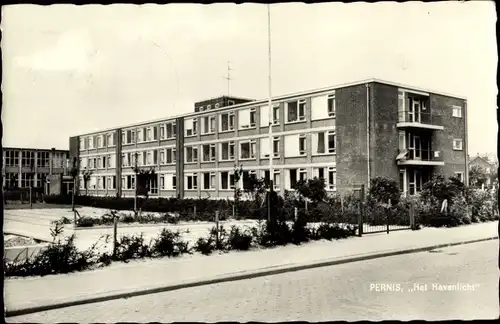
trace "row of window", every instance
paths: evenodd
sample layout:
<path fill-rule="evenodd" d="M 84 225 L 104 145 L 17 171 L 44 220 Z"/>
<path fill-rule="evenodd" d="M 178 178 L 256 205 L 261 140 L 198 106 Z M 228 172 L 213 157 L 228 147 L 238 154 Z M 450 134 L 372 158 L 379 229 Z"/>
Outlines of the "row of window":
<path fill-rule="evenodd" d="M 3 186 L 10 188 L 29 188 L 30 186 L 38 188 L 45 186 L 46 180 L 48 173 L 37 173 L 35 178 L 35 173 L 21 173 L 19 178 L 19 173 L 6 173 L 4 177 Z"/>
<path fill-rule="evenodd" d="M 88 136 L 84 137 L 80 137 L 80 150 L 91 149 L 102 148 L 107 147 L 111 147 L 115 146 L 115 136 L 113 132 L 112 132 L 105 134 Z"/>
<path fill-rule="evenodd" d="M 80 168 L 83 169 L 87 168 L 88 169 L 98 169 L 115 168 L 116 166 L 115 155 L 113 154 L 109 154 L 109 155 L 91 158 L 81 158 L 80 164 Z"/>
<path fill-rule="evenodd" d="M 195 190 L 199 189 L 206 190 L 215 190 L 217 186 L 221 190 L 232 190 L 237 186 L 244 188 L 248 186 L 248 181 L 252 175 L 256 177 L 260 177 L 269 180 L 269 170 L 262 170 L 259 175 L 254 169 L 249 171 L 244 171 L 242 179 L 239 183 L 235 183 L 234 173 L 231 171 L 211 172 L 193 173 L 185 175 L 184 183 L 186 190 Z M 172 173 L 161 174 L 150 182 L 151 193 L 157 193 L 158 189 L 165 190 L 176 190 L 177 184 L 177 179 L 176 175 Z M 116 189 L 116 176 L 91 176 L 86 189 Z M 298 181 L 308 179 L 308 173 L 306 169 L 302 168 L 296 169 L 285 169 L 285 182 L 283 187 L 288 190 L 292 189 Z M 334 168 L 323 167 L 313 169 L 313 177 L 324 178 L 327 190 L 336 190 L 336 172 Z M 135 175 L 127 175 L 122 177 L 122 189 L 129 190 L 135 189 Z M 274 170 L 273 179 L 274 189 L 279 190 L 281 186 L 280 170 Z M 80 181 L 80 188 L 85 190 L 85 184 L 82 177 Z"/>
<path fill-rule="evenodd" d="M 163 140 L 176 138 L 177 128 L 175 122 L 169 122 L 165 123 L 162 123 L 158 126 L 151 126 L 128 130 L 122 131 L 122 144 L 132 144 L 146 142 L 157 141 L 158 139 Z"/>
<path fill-rule="evenodd" d="M 335 94 L 331 94 L 311 98 L 311 120 L 317 120 L 335 117 L 336 108 L 335 99 Z M 301 99 L 290 101 L 285 103 L 285 123 L 289 123 L 302 122 L 306 121 L 306 112 L 308 108 L 308 104 L 306 99 Z M 261 127 L 268 127 L 270 124 L 275 125 L 279 125 L 280 121 L 280 104 L 276 104 L 272 105 L 272 112 L 270 117 L 269 110 L 269 105 L 260 106 L 260 123 Z M 252 108 L 242 109 L 238 111 L 238 129 L 242 130 L 255 128 L 257 124 L 257 108 Z M 234 110 L 218 114 L 219 122 L 219 132 L 223 132 L 234 131 L 236 126 L 236 119 Z M 217 115 L 200 117 L 202 135 L 215 133 L 217 126 Z M 188 137 L 197 135 L 199 130 L 197 118 L 185 119 L 185 130 L 184 135 Z"/>
<path fill-rule="evenodd" d="M 18 167 L 20 162 L 22 167 L 50 167 L 50 152 L 21 151 L 21 157 L 19 157 L 19 151 L 5 151 L 4 158 L 4 165 L 8 167 Z M 54 164 L 55 166 L 59 166 L 63 160 L 56 154 L 53 158 Z"/>

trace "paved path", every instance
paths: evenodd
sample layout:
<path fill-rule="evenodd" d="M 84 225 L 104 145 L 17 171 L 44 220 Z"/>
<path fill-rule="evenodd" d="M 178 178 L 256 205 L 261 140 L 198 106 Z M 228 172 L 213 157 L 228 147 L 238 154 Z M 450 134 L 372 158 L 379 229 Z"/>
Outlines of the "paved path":
<path fill-rule="evenodd" d="M 10 323 L 33 322 L 77 322 L 81 323 L 102 322 L 207 322 L 230 321 L 244 322 L 253 321 L 269 322 L 284 321 L 308 321 L 411 320 L 454 320 L 493 319 L 498 318 L 498 271 L 497 265 L 498 241 L 464 245 L 427 252 L 389 257 L 380 259 L 300 271 L 271 276 L 185 289 L 169 292 L 48 311 L 8 319 Z M 435 285 L 453 285 L 457 283 L 468 284 L 468 291 L 439 291 Z M 389 286 L 382 290 L 384 284 Z"/>
<path fill-rule="evenodd" d="M 127 264 L 117 263 L 105 268 L 97 270 L 70 274 L 5 280 L 5 305 L 9 311 L 106 295 L 117 293 L 137 291 L 160 286 L 171 285 L 194 280 L 202 280 L 244 271 L 249 271 L 278 266 L 307 264 L 323 260 L 338 259 L 353 256 L 369 255 L 377 252 L 394 251 L 494 237 L 498 235 L 498 221 L 448 229 L 429 228 L 418 231 L 403 231 L 371 235 L 330 242 L 326 241 L 314 242 L 300 246 L 291 245 L 279 248 L 230 253 L 210 256 L 194 255 L 174 259 L 138 260 Z"/>

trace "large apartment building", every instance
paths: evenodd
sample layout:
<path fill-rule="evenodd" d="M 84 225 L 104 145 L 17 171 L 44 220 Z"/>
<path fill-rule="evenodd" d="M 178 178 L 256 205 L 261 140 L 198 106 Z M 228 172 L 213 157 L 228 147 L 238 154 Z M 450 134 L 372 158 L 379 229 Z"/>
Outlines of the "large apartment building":
<path fill-rule="evenodd" d="M 2 173 L 3 181 L 3 188 L 9 189 L 18 188 L 29 188 L 30 184 L 34 188 L 41 188 L 46 193 L 50 193 L 50 179 L 57 179 L 57 181 L 52 181 L 53 187 L 60 180 L 62 181 L 64 176 L 69 175 L 68 169 L 69 150 L 44 149 L 24 148 L 2 147 L 3 155 Z M 56 192 L 60 194 L 60 187 Z"/>
<path fill-rule="evenodd" d="M 79 158 L 80 174 L 86 169 L 92 171 L 87 194 L 129 197 L 134 196 L 135 176 L 133 169 L 136 156 L 138 168 L 155 169 L 157 176 L 151 183 L 151 196 L 176 197 L 231 198 L 235 186 L 242 186 L 243 181 L 233 184 L 233 173 L 235 166 L 243 166 L 244 178 L 251 174 L 273 180 L 275 189 L 281 193 L 292 188 L 298 180 L 316 177 L 325 178 L 327 191 L 344 193 L 362 184 L 369 185 L 369 179 L 380 176 L 398 180 L 403 193 L 413 194 L 421 190 L 423 184 L 436 172 L 447 177 L 455 175 L 467 182 L 467 99 L 375 79 L 272 98 L 271 115 L 267 99 L 255 100 L 245 99 L 238 102 L 216 98 L 195 104 L 195 113 L 100 131 L 70 138 L 70 156 Z M 269 159 L 272 155 L 274 173 L 270 176 Z M 79 186 L 84 191 L 83 178 L 81 174 Z M 270 142 L 269 127 L 272 127 L 272 147 Z"/>

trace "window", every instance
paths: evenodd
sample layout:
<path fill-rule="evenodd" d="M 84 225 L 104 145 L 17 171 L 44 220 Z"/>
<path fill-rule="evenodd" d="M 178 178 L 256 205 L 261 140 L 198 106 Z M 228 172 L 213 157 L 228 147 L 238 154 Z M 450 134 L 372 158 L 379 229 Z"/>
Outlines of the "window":
<path fill-rule="evenodd" d="M 202 161 L 205 162 L 215 161 L 216 156 L 215 153 L 215 144 L 204 144 L 206 145 L 202 145 L 202 153 L 203 151 Z"/>
<path fill-rule="evenodd" d="M 187 175 L 186 178 L 186 186 L 187 190 L 196 190 L 197 188 L 197 175 Z"/>
<path fill-rule="evenodd" d="M 198 151 L 197 147 L 191 146 L 187 147 L 186 148 L 186 158 L 185 162 L 188 163 L 193 163 L 198 161 Z"/>
<path fill-rule="evenodd" d="M 159 175 L 160 183 L 160 189 L 163 190 L 165 189 L 165 177 L 166 175 L 161 174 Z"/>
<path fill-rule="evenodd" d="M 16 168 L 19 164 L 19 151 L 4 151 L 5 153 L 5 166 L 16 166 Z"/>
<path fill-rule="evenodd" d="M 228 100 L 228 105 L 230 106 L 235 104 L 236 103 L 232 100 Z"/>
<path fill-rule="evenodd" d="M 462 182 L 464 181 L 464 173 L 462 172 L 454 172 L 455 177 Z"/>
<path fill-rule="evenodd" d="M 327 185 L 328 190 L 335 190 L 336 188 L 336 172 L 333 168 L 329 168 L 328 170 L 328 174 Z"/>
<path fill-rule="evenodd" d="M 305 169 L 299 169 L 298 174 L 299 172 L 299 181 L 303 181 L 307 180 L 307 170 Z"/>
<path fill-rule="evenodd" d="M 170 123 L 167 123 L 166 126 L 166 133 L 167 139 L 171 139 L 176 137 L 176 123 L 174 122 Z"/>
<path fill-rule="evenodd" d="M 81 137 L 79 138 L 80 142 L 80 150 L 85 150 L 85 138 Z"/>
<path fill-rule="evenodd" d="M 215 124 L 216 118 L 215 116 L 205 116 L 207 117 L 202 117 L 203 124 L 203 128 L 202 130 L 203 134 L 208 134 L 215 133 L 216 128 Z"/>
<path fill-rule="evenodd" d="M 172 178 L 172 189 L 175 190 L 176 188 L 176 175 L 173 175 Z"/>
<path fill-rule="evenodd" d="M 108 135 L 107 133 L 107 143 L 108 147 L 114 146 L 114 135 L 113 133 L 109 133 Z"/>
<path fill-rule="evenodd" d="M 131 189 L 135 189 L 135 175 L 126 175 L 128 176 L 122 177 L 122 184 L 124 187 L 124 188 L 129 190 Z"/>
<path fill-rule="evenodd" d="M 335 94 L 329 94 L 328 97 L 327 102 L 328 116 L 333 117 L 335 117 L 336 111 L 336 105 Z"/>
<path fill-rule="evenodd" d="M 211 105 L 207 105 L 207 110 L 210 110 L 211 109 Z"/>
<path fill-rule="evenodd" d="M 35 187 L 40 188 L 44 187 L 45 183 L 46 183 L 46 179 L 48 175 L 48 173 L 38 173 L 37 176 L 36 180 Z"/>
<path fill-rule="evenodd" d="M 33 186 L 36 184 L 33 182 L 34 178 L 34 173 L 22 173 L 21 176 L 21 188 L 30 188 L 28 187 Z"/>
<path fill-rule="evenodd" d="M 313 144 L 313 149 L 315 150 L 314 154 L 327 154 L 327 153 L 331 154 L 336 152 L 335 139 L 335 132 L 333 131 L 327 131 L 329 132 L 324 132 L 313 134 L 313 143 L 315 142 L 318 144 L 316 145 Z"/>
<path fill-rule="evenodd" d="M 215 189 L 215 181 L 216 177 L 214 172 L 206 172 L 204 173 L 203 174 L 203 189 L 209 190 L 210 189 Z"/>
<path fill-rule="evenodd" d="M 305 99 L 301 99 L 301 100 L 289 102 L 287 104 L 287 122 L 290 122 L 305 121 L 305 117 L 306 101 Z"/>
<path fill-rule="evenodd" d="M 166 128 L 165 124 L 161 124 L 160 127 L 160 139 L 165 139 L 165 126 Z"/>
<path fill-rule="evenodd" d="M 150 127 L 148 127 L 146 131 L 146 141 L 152 141 L 153 139 L 153 129 Z"/>
<path fill-rule="evenodd" d="M 452 105 L 452 116 L 454 117 L 461 118 L 462 116 L 462 108 L 463 107 L 454 105 L 453 107 Z"/>
<path fill-rule="evenodd" d="M 197 135 L 197 123 L 196 119 L 187 119 L 185 120 L 186 136 L 193 136 Z"/>
<path fill-rule="evenodd" d="M 224 190 L 234 189 L 235 186 L 234 181 L 234 174 L 227 171 L 224 171 L 220 173 L 221 175 L 221 189 Z"/>
<path fill-rule="evenodd" d="M 225 113 L 220 115 L 221 123 L 221 132 L 234 130 L 234 112 L 228 112 L 230 113 Z"/>
<path fill-rule="evenodd" d="M 266 158 L 268 158 L 270 149 L 269 144 L 269 138 L 265 137 L 267 138 L 261 138 L 260 143 L 260 147 L 261 157 Z M 273 157 L 279 157 L 279 153 L 280 139 L 279 137 L 273 137 Z"/>
<path fill-rule="evenodd" d="M 137 136 L 137 142 L 141 142 L 145 141 L 145 129 L 143 128 L 139 129 L 136 130 Z"/>
<path fill-rule="evenodd" d="M 453 142 L 453 149 L 456 150 L 462 150 L 463 148 L 463 140 L 461 139 L 454 139 Z"/>
<path fill-rule="evenodd" d="M 231 141 L 232 142 L 225 142 L 220 144 L 221 150 L 221 155 L 220 157 L 221 161 L 225 161 L 234 160 L 235 154 L 234 150 L 235 144 L 235 143 Z"/>
<path fill-rule="evenodd" d="M 88 138 L 88 145 L 89 143 L 88 147 L 91 149 L 94 148 L 94 143 L 93 138 L 94 137 L 90 136 Z"/>
<path fill-rule="evenodd" d="M 148 153 L 147 151 L 146 165 L 152 165 L 153 163 L 153 152 L 149 151 Z"/>
<path fill-rule="evenodd" d="M 279 112 L 280 108 L 279 103 L 278 105 L 275 105 L 272 107 L 273 111 L 273 125 L 278 125 L 280 121 L 280 114 Z"/>
<path fill-rule="evenodd" d="M 100 135 L 96 137 L 96 147 L 101 148 L 102 146 L 102 142 L 101 137 Z"/>
<path fill-rule="evenodd" d="M 215 105 L 215 109 L 218 109 L 220 107 L 219 103 L 216 103 Z"/>
<path fill-rule="evenodd" d="M 47 168 L 50 167 L 50 153 L 48 152 L 37 152 L 37 167 L 43 167 Z M 6 166 L 8 166 L 7 159 L 7 155 L 6 158 Z M 5 152 L 8 153 L 10 152 Z"/>
<path fill-rule="evenodd" d="M 174 148 L 167 148 L 164 152 L 163 149 L 160 153 L 160 158 L 162 162 L 161 163 L 165 164 L 165 153 L 166 155 L 166 164 L 174 164 L 176 161 L 176 149 Z"/>
<path fill-rule="evenodd" d="M 290 169 L 289 171 L 288 169 L 289 177 L 289 188 L 292 189 L 294 188 L 297 183 L 297 169 Z"/>
<path fill-rule="evenodd" d="M 256 146 L 256 142 L 254 140 L 250 141 L 240 142 L 240 159 L 254 159 L 255 157 Z"/>
<path fill-rule="evenodd" d="M 305 134 L 301 134 L 300 136 L 299 134 L 299 154 L 302 155 L 306 155 L 307 153 L 306 136 Z"/>
<path fill-rule="evenodd" d="M 35 167 L 35 152 L 31 151 L 22 151 L 21 153 L 22 163 L 22 167 L 31 167 L 29 168 Z"/>

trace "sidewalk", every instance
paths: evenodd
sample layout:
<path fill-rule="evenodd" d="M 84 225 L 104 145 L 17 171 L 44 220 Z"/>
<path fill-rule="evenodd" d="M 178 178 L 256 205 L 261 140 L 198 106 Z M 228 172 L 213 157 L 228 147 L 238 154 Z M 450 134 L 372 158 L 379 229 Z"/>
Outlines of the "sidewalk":
<path fill-rule="evenodd" d="M 346 262 L 347 258 L 367 259 L 381 253 L 397 253 L 416 249 L 429 248 L 437 246 L 498 237 L 498 221 L 446 229 L 428 228 L 417 231 L 402 231 L 378 234 L 369 234 L 365 236 L 330 242 L 326 241 L 313 242 L 300 246 L 291 245 L 272 249 L 266 249 L 243 252 L 235 252 L 205 256 L 196 254 L 175 259 L 138 260 L 127 263 L 117 263 L 105 268 L 92 271 L 43 277 L 12 279 L 5 279 L 5 305 L 8 312 L 63 303 L 69 303 L 88 299 L 128 293 L 132 296 L 135 292 L 175 285 L 179 287 L 186 282 L 192 286 L 193 282 L 246 274 L 269 268 L 279 269 L 284 267 L 299 266 L 306 268 L 311 264 L 323 262 Z"/>

